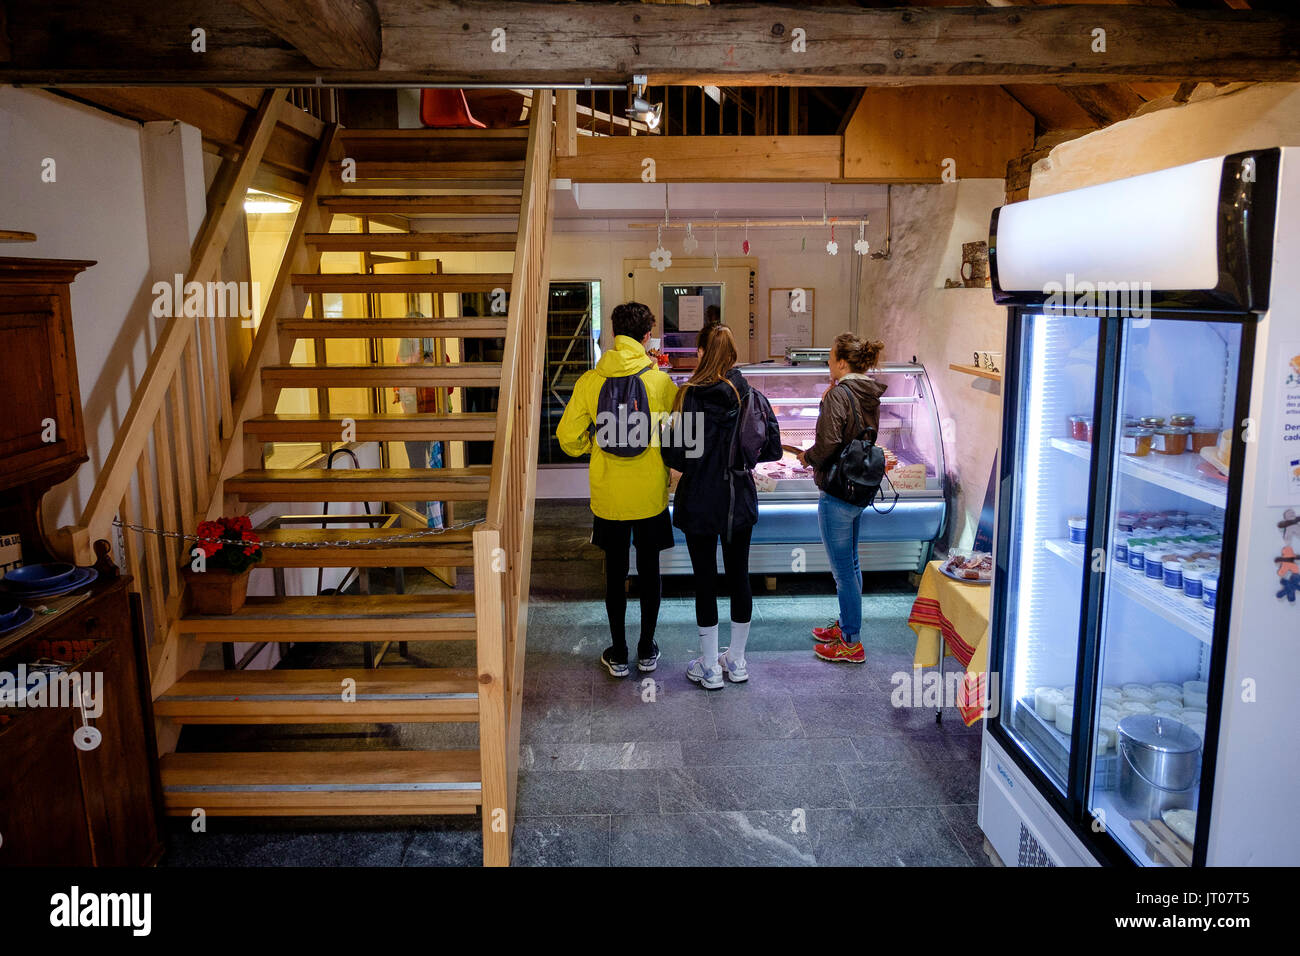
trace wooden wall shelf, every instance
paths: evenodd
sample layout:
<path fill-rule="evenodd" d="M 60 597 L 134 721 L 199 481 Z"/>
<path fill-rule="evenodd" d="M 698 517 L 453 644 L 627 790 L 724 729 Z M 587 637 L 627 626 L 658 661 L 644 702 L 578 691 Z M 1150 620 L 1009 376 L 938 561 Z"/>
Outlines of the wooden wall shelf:
<path fill-rule="evenodd" d="M 973 365 L 967 365 L 950 363 L 949 368 L 962 373 L 1001 382 L 1002 378 L 1001 373 L 995 372 L 991 372 Z"/>

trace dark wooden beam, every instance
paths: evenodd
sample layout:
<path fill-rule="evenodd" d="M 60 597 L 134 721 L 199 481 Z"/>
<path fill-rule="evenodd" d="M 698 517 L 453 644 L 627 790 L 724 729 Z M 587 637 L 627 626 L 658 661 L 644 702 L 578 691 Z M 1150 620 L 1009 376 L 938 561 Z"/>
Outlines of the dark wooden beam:
<path fill-rule="evenodd" d="M 1127 118 L 1135 113 L 1144 102 L 1138 94 L 1126 86 L 1119 85 L 1099 84 L 1101 85 L 1087 85 L 1065 86 L 1061 88 L 1087 115 L 1103 127 Z"/>
<path fill-rule="evenodd" d="M 237 0 L 239 6 L 249 12 L 278 36 L 303 53 L 314 66 L 342 70 L 371 70 L 379 65 L 382 46 L 380 21 L 372 0 Z"/>
<path fill-rule="evenodd" d="M 866 86 L 1034 83 L 1089 84 L 1137 81 L 1300 81 L 1300 19 L 1269 13 L 1140 6 L 924 7 L 865 8 L 845 3 L 839 6 L 504 2 L 454 3 L 437 0 L 376 0 L 383 45 L 377 70 L 318 66 L 305 53 L 230 0 L 118 0 L 89 9 L 79 0 L 6 0 L 12 60 L 0 64 L 0 82 L 52 85 L 87 83 L 253 86 L 329 83 L 395 84 L 501 82 L 523 85 L 627 81 L 634 72 L 648 74 L 652 84 Z M 191 52 L 191 29 L 206 29 L 207 53 Z M 796 26 L 807 31 L 807 52 L 791 51 L 791 33 Z M 1108 52 L 1092 53 L 1092 30 L 1106 29 Z M 492 52 L 492 30 L 506 30 L 506 52 Z M 324 41 L 285 31 L 296 44 L 314 48 Z"/>

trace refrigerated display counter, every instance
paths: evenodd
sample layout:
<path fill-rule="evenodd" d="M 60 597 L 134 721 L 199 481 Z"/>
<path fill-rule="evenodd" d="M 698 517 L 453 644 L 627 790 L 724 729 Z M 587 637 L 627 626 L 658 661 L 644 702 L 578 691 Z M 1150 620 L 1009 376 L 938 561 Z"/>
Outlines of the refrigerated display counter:
<path fill-rule="evenodd" d="M 868 508 L 862 520 L 859 553 L 863 571 L 898 570 L 920 571 L 930 557 L 934 540 L 944 531 L 946 516 L 944 477 L 946 473 L 939 418 L 924 365 L 907 363 L 885 363 L 869 373 L 887 387 L 881 401 L 878 443 L 886 449 L 890 478 L 900 495 L 892 511 L 882 515 Z M 802 468 L 789 451 L 780 462 L 761 463 L 755 472 L 759 504 L 759 520 L 752 537 L 750 568 L 754 574 L 829 572 L 829 562 L 820 539 L 817 516 L 818 493 L 811 470 Z M 747 380 L 768 398 L 780 425 L 782 445 L 807 448 L 813 443 L 820 399 L 831 383 L 825 361 L 820 364 L 759 364 L 740 367 Z M 676 545 L 661 555 L 661 571 L 670 575 L 692 572 L 683 534 L 674 528 Z M 690 372 L 672 373 L 677 385 L 685 383 Z"/>

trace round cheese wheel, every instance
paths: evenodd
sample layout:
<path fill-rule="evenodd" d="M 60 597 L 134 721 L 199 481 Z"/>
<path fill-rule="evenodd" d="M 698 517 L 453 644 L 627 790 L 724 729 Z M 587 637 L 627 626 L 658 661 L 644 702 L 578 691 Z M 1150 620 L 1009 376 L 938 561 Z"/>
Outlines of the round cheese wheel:
<path fill-rule="evenodd" d="M 1122 692 L 1124 700 L 1145 703 L 1149 703 L 1155 699 L 1155 695 L 1149 686 L 1133 683 L 1123 685 Z"/>
<path fill-rule="evenodd" d="M 1148 714 L 1152 713 L 1152 709 L 1150 705 L 1137 701 L 1125 701 L 1119 709 L 1122 716 L 1129 716 L 1135 714 Z"/>
<path fill-rule="evenodd" d="M 1177 702 L 1166 699 L 1158 699 L 1153 702 L 1152 706 L 1153 712 L 1175 715 L 1181 712 L 1182 708 Z"/>
<path fill-rule="evenodd" d="M 1055 725 L 1057 730 L 1065 734 L 1070 734 L 1072 730 L 1073 710 L 1073 705 L 1068 703 L 1062 703 L 1057 706 L 1056 710 Z"/>
<path fill-rule="evenodd" d="M 1035 689 L 1034 696 L 1034 705 L 1036 714 L 1044 720 L 1050 723 L 1055 721 L 1057 708 L 1064 700 L 1059 690 L 1051 687 L 1040 687 Z"/>
<path fill-rule="evenodd" d="M 1203 681 L 1188 681 L 1183 684 L 1184 705 L 1204 708 L 1207 704 L 1208 683 Z"/>
<path fill-rule="evenodd" d="M 1183 693 L 1181 685 L 1174 684 L 1167 682 L 1159 682 L 1151 685 L 1151 690 L 1157 699 L 1164 699 L 1171 700 L 1182 703 Z"/>

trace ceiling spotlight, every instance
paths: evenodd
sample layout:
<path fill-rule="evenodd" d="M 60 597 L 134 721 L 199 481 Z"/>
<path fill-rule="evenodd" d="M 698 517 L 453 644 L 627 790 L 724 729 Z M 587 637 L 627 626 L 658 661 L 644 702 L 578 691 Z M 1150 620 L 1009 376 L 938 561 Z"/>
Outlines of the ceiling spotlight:
<path fill-rule="evenodd" d="M 663 107 L 662 103 L 651 105 L 644 97 L 648 78 L 644 75 L 635 75 L 628 88 L 628 101 L 630 105 L 625 109 L 625 115 L 630 119 L 641 121 L 651 130 L 656 129 L 660 122 Z"/>

